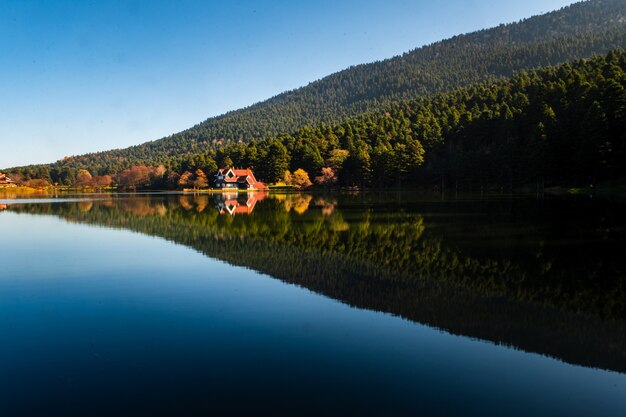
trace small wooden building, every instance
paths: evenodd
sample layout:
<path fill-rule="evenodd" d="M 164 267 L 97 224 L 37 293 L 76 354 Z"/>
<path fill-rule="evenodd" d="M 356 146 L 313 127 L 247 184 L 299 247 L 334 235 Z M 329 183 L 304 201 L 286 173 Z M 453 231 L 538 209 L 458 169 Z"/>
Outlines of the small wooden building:
<path fill-rule="evenodd" d="M 0 173 L 0 188 L 14 187 L 16 186 L 15 182 L 8 177 L 4 174 Z"/>

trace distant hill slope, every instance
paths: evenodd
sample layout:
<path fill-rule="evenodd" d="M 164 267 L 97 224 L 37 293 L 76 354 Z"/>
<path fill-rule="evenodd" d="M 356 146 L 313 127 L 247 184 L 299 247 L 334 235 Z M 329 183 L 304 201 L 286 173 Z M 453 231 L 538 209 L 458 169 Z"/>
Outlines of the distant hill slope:
<path fill-rule="evenodd" d="M 295 90 L 284 93 L 252 106 L 209 119 L 187 130 L 159 140 L 128 148 L 84 155 L 57 162 L 55 167 L 87 168 L 96 173 L 115 173 L 122 169 L 135 164 L 155 165 L 161 163 L 169 165 L 173 158 L 204 152 L 227 143 L 272 137 L 280 133 L 290 133 L 302 127 L 341 121 L 364 113 L 384 109 L 394 102 L 435 94 L 477 82 L 508 77 L 521 70 L 557 64 L 626 46 L 626 0 L 591 0 L 566 7 L 560 10 L 514 23 L 455 37 L 423 47 L 387 60 L 352 67 Z"/>

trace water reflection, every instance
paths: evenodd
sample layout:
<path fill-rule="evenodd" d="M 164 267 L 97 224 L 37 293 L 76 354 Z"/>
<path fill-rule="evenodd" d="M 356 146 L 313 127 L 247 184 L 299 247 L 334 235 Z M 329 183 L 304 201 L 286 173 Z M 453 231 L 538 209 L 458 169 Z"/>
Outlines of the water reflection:
<path fill-rule="evenodd" d="M 215 195 L 214 201 L 218 211 L 221 214 L 225 214 L 233 216 L 236 215 L 251 215 L 257 202 L 262 200 L 267 197 L 268 193 L 266 192 L 251 192 L 242 194 L 236 193 L 223 193 Z"/>
<path fill-rule="evenodd" d="M 239 215 L 252 215 L 257 203 L 262 201 L 271 195 L 267 192 L 254 192 L 238 193 L 220 192 L 222 193 L 206 194 L 182 195 L 178 197 L 178 201 L 181 207 L 188 211 L 192 210 L 199 213 L 204 212 L 207 207 L 210 204 L 216 208 L 219 214 L 232 216 Z M 271 198 L 282 203 L 280 206 L 288 213 L 293 210 L 295 213 L 304 214 L 308 209 L 313 198 L 311 194 L 272 194 Z M 148 199 L 141 204 L 152 204 Z M 322 199 L 320 204 L 327 204 Z"/>
<path fill-rule="evenodd" d="M 297 284 L 354 306 L 388 312 L 458 334 L 489 340 L 552 356 L 577 364 L 626 371 L 626 261 L 623 256 L 626 229 L 621 206 L 597 201 L 503 199 L 438 202 L 405 194 L 364 195 L 250 194 L 147 195 L 132 197 L 111 196 L 90 201 L 35 204 L 9 204 L 8 210 L 38 214 L 51 214 L 71 221 L 127 229 L 164 238 L 192 248 L 208 256 L 264 272 L 289 283 Z"/>

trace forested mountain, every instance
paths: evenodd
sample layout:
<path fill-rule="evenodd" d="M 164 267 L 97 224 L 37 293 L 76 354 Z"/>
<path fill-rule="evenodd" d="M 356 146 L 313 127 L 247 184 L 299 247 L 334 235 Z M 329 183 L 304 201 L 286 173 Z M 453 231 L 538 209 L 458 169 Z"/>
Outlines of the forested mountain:
<path fill-rule="evenodd" d="M 527 184 L 586 184 L 626 176 L 626 53 L 622 50 L 588 59 L 521 73 L 507 80 L 477 84 L 427 98 L 400 102 L 383 111 L 367 114 L 336 125 L 303 128 L 290 135 L 279 135 L 276 139 L 227 146 L 196 160 L 198 165 L 209 163 L 214 156 L 218 164 L 231 163 L 238 166 L 255 166 L 259 176 L 271 181 L 278 180 L 286 169 L 303 169 L 316 175 L 324 168 L 331 169 L 329 178 L 321 178 L 321 183 L 337 181 L 341 184 L 379 187 L 441 183 L 452 185 L 478 186 L 484 184 L 512 187 Z"/>
<path fill-rule="evenodd" d="M 291 134 L 280 134 L 275 138 L 220 146 L 219 150 L 172 158 L 160 170 L 137 167 L 122 171 L 118 178 L 120 185 L 130 187 L 192 186 L 194 172 L 201 176 L 215 171 L 218 166 L 249 166 L 254 168 L 258 178 L 272 182 L 281 180 L 287 170 L 303 170 L 315 176 L 319 185 L 369 186 L 380 187 L 435 184 L 470 188 L 481 185 L 497 185 L 508 188 L 528 184 L 555 185 L 589 183 L 626 176 L 626 51 L 618 50 L 594 58 L 521 73 L 507 80 L 475 84 L 431 97 L 399 102 L 382 111 L 371 112 L 341 123 L 302 128 Z M 18 175 L 48 175 L 73 184 L 71 168 L 53 166 L 49 173 L 48 168 L 13 170 Z M 79 176 L 91 176 L 83 171 Z"/>
<path fill-rule="evenodd" d="M 441 162 L 435 166 L 433 156 L 445 156 L 431 145 L 459 134 L 459 127 L 477 126 L 476 119 L 490 120 L 481 116 L 485 108 L 499 119 L 501 110 L 509 124 L 506 130 L 499 132 L 511 135 L 520 131 L 520 126 L 509 125 L 512 118 L 538 103 L 520 103 L 517 97 L 496 96 L 497 100 L 476 99 L 472 96 L 491 89 L 491 93 L 502 94 L 508 84 L 496 82 L 522 70 L 554 64 L 626 47 L 626 2 L 619 0 L 594 0 L 576 4 L 548 14 L 435 43 L 385 61 L 356 66 L 250 107 L 207 120 L 188 130 L 163 139 L 130 148 L 67 158 L 48 167 L 31 167 L 14 171 L 28 177 L 51 177 L 52 182 L 69 183 L 78 170 L 85 168 L 96 174 L 116 174 L 133 165 L 164 165 L 167 169 L 178 172 L 199 167 L 210 169 L 224 161 L 255 166 L 273 156 L 288 160 L 280 167 L 305 168 L 315 176 L 336 147 L 353 152 L 344 169 L 343 184 L 371 182 L 371 176 L 357 173 L 350 165 L 359 153 L 371 155 L 379 141 L 361 137 L 370 148 L 347 143 L 335 143 L 333 137 L 341 136 L 341 130 L 355 122 L 380 123 L 380 113 L 392 118 L 411 100 L 410 108 L 421 107 L 430 109 L 422 115 L 431 121 L 401 131 L 411 152 L 407 154 L 405 165 L 420 165 L 427 149 L 426 164 L 433 171 L 441 171 Z M 307 126 L 326 139 L 300 145 L 285 142 L 284 133 L 297 138 L 307 133 L 293 133 Z M 277 137 L 286 146 L 288 154 L 282 158 L 283 149 L 263 149 L 264 139 Z M 259 141 L 259 145 L 247 146 L 258 155 L 241 155 L 244 143 Z M 441 101 L 454 108 L 452 116 L 436 108 Z M 278 169 L 260 176 L 267 181 L 277 180 Z M 456 91 L 447 96 L 435 96 L 428 102 L 423 99 L 450 90 Z M 500 173 L 498 180 L 513 181 L 513 176 Z M 542 73 L 531 73 L 529 82 L 535 83 Z M 464 90 L 454 90 L 477 82 L 484 83 Z M 409 169 L 393 171 L 404 176 L 413 170 Z M 579 97 L 569 96 L 570 105 L 574 105 Z M 314 163 L 301 162 L 305 155 L 309 159 L 316 159 Z M 594 79 L 591 83 L 598 88 L 602 80 Z M 565 113 L 560 113 L 560 119 L 571 117 Z M 513 108 L 511 115 L 502 108 Z M 544 130 L 552 128 L 542 121 Z M 465 135 L 472 131 L 463 129 Z"/>

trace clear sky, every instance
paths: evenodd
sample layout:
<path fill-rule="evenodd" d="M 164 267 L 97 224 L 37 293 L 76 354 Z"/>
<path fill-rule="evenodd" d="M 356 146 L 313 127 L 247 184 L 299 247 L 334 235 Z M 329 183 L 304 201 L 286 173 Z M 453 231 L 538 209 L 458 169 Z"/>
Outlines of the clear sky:
<path fill-rule="evenodd" d="M 241 1 L 183 0 L 159 1 L 0 0 L 0 168 L 33 163 L 52 162 L 65 156 L 128 146 L 159 138 L 192 126 L 206 118 L 258 102 L 284 91 L 295 88 L 352 65 L 384 59 L 438 40 L 557 9 L 574 1 L 568 0 L 448 0 L 387 0 Z"/>

